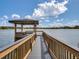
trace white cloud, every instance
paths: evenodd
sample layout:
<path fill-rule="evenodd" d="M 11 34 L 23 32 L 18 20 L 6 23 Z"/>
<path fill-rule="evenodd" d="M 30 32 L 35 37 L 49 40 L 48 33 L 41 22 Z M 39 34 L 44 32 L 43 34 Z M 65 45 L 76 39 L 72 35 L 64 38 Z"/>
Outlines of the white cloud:
<path fill-rule="evenodd" d="M 2 16 L 4 17 L 0 17 L 1 20 L 5 20 L 9 18 L 8 17 L 7 15 Z"/>
<path fill-rule="evenodd" d="M 38 4 L 38 8 L 35 8 L 33 13 L 32 17 L 36 17 L 35 18 L 44 16 L 45 18 L 45 16 L 48 17 L 50 16 L 55 17 L 59 16 L 61 14 L 65 13 L 67 10 L 66 4 L 68 3 L 68 0 L 66 0 L 63 2 L 58 2 L 55 0 L 50 1 L 52 2 L 46 2 Z"/>
<path fill-rule="evenodd" d="M 12 19 L 19 19 L 20 17 L 20 15 L 16 14 L 12 14 Z"/>
<path fill-rule="evenodd" d="M 42 20 L 46 18 L 42 17 L 39 19 L 43 19 Z"/>
<path fill-rule="evenodd" d="M 63 27 L 65 25 L 63 23 L 59 23 L 53 22 L 55 23 L 50 24 L 50 27 Z"/>
<path fill-rule="evenodd" d="M 64 0 L 63 2 L 59 2 L 55 0 L 53 0 L 49 2 L 46 2 L 38 4 L 38 8 L 35 8 L 32 14 L 33 15 L 26 15 L 25 18 L 28 18 L 40 20 L 43 19 L 44 20 L 51 17 L 57 17 L 62 14 L 66 12 L 68 9 L 66 6 L 66 5 L 68 2 L 68 0 Z"/>
<path fill-rule="evenodd" d="M 49 27 L 49 25 L 47 24 L 43 24 L 39 23 L 41 24 L 37 25 L 37 27 Z"/>
<path fill-rule="evenodd" d="M 39 7 L 38 9 L 34 9 L 33 17 L 37 17 L 44 16 L 44 11 L 42 11 Z"/>
<path fill-rule="evenodd" d="M 7 26 L 7 22 L 8 21 L 4 20 L 0 23 L 0 26 Z"/>
<path fill-rule="evenodd" d="M 64 0 L 63 2 L 58 2 L 55 0 L 51 0 L 50 2 L 46 2 L 38 4 L 38 8 L 35 8 L 33 13 L 31 14 L 33 15 L 27 15 L 23 18 L 26 18 L 31 19 L 29 18 L 33 19 L 42 20 L 44 19 L 46 22 L 50 22 L 50 20 L 46 20 L 48 18 L 49 19 L 51 17 L 49 16 L 56 17 L 57 17 L 62 14 L 66 12 L 68 9 L 66 6 L 67 3 L 68 5 L 68 0 Z M 12 16 L 12 19 L 19 19 L 20 17 L 20 15 L 16 14 L 12 14 L 11 18 Z M 61 23 L 55 23 L 51 25 L 55 26 L 63 26 L 63 24 Z M 9 18 L 5 15 L 4 15 L 2 19 L 5 19 L 3 18 L 7 19 Z M 63 21 L 63 19 L 59 20 L 56 21 L 60 22 L 58 21 Z M 5 23 L 7 22 L 2 22 Z"/>
<path fill-rule="evenodd" d="M 54 23 L 50 24 L 50 27 L 59 27 L 68 26 L 73 27 L 77 25 L 79 26 L 79 21 L 78 20 L 74 20 L 66 23 L 56 22 L 52 22 Z"/>
<path fill-rule="evenodd" d="M 73 27 L 77 25 L 79 26 L 79 21 L 78 20 L 74 20 L 72 21 L 67 23 L 66 26 L 69 26 Z"/>
<path fill-rule="evenodd" d="M 27 15 L 23 18 L 31 19 L 33 18 L 29 15 Z"/>
<path fill-rule="evenodd" d="M 13 24 L 9 23 L 8 24 L 8 20 L 2 20 L 4 21 L 0 22 L 0 26 L 13 26 Z"/>
<path fill-rule="evenodd" d="M 57 19 L 56 22 L 61 22 L 65 19 Z"/>
<path fill-rule="evenodd" d="M 5 15 L 4 14 L 3 19 L 8 19 L 8 17 L 9 16 Z"/>
<path fill-rule="evenodd" d="M 45 22 L 50 22 L 50 20 L 45 20 Z"/>

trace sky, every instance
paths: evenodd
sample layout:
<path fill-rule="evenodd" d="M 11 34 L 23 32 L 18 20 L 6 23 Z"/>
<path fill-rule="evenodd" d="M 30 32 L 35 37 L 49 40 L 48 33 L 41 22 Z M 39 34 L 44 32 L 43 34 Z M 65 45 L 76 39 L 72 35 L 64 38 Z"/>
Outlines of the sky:
<path fill-rule="evenodd" d="M 79 5 L 78 7 L 79 3 L 79 0 L 0 0 L 0 26 L 13 26 L 13 24 L 11 24 L 8 22 L 9 20 L 20 19 L 32 19 L 39 20 L 39 26 L 52 27 L 68 26 L 72 26 L 79 25 Z"/>

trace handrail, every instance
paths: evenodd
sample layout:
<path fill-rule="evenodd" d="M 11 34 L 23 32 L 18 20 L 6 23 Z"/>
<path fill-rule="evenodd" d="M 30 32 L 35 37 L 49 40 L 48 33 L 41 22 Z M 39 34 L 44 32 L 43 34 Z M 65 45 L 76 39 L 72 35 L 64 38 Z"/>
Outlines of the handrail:
<path fill-rule="evenodd" d="M 43 36 L 45 40 L 47 47 L 48 45 L 48 49 L 50 53 L 50 55 L 53 57 L 51 58 L 58 59 L 79 59 L 79 51 L 76 50 L 62 42 L 61 42 L 50 36 L 44 32 L 43 31 Z"/>
<path fill-rule="evenodd" d="M 32 45 L 35 39 L 35 33 L 31 34 L 30 35 L 23 38 L 15 42 L 12 46 L 8 47 L 5 49 L 1 51 L 0 52 L 0 59 L 22 59 L 27 58 L 28 54 L 30 53 L 32 49 Z"/>

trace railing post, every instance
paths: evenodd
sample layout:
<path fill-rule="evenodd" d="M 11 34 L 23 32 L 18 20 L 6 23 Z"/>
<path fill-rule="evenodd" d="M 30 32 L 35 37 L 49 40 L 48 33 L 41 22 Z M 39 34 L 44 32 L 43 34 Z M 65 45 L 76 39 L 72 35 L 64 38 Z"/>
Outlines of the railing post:
<path fill-rule="evenodd" d="M 48 42 L 48 52 L 50 52 L 50 44 Z"/>
<path fill-rule="evenodd" d="M 30 39 L 30 46 L 32 52 L 32 39 Z"/>

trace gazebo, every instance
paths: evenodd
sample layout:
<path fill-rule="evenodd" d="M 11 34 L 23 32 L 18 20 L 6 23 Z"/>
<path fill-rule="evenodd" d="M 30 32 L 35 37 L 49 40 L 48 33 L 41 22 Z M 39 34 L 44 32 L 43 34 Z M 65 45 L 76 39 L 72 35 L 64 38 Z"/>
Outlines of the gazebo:
<path fill-rule="evenodd" d="M 16 41 L 21 38 L 23 38 L 25 34 L 24 35 L 23 29 L 23 25 L 33 25 L 33 27 L 34 31 L 32 32 L 35 32 L 36 35 L 36 27 L 39 23 L 38 20 L 28 19 L 18 19 L 16 20 L 9 20 L 10 23 L 14 23 L 15 27 L 15 41 Z M 17 26 L 18 24 L 21 25 L 21 29 L 20 27 L 21 31 L 22 32 L 17 32 L 17 28 L 18 30 Z"/>

